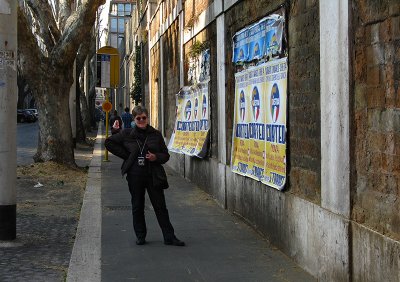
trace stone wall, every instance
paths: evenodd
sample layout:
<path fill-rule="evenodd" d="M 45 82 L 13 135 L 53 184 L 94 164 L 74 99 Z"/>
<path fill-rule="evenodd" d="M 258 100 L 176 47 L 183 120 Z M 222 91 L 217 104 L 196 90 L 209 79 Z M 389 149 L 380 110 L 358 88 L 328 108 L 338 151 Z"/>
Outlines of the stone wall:
<path fill-rule="evenodd" d="M 205 29 L 196 36 L 190 41 L 184 45 L 184 62 L 185 60 L 184 77 L 185 85 L 188 85 L 188 80 L 187 76 L 188 70 L 189 64 L 188 66 L 189 59 L 187 54 L 189 53 L 191 47 L 195 41 L 202 42 L 207 42 L 210 49 L 210 83 L 209 87 L 210 103 L 210 113 L 211 125 L 209 138 L 210 144 L 208 157 L 218 157 L 218 118 L 217 111 L 218 107 L 217 102 L 217 91 L 216 62 L 216 26 L 214 21 Z"/>
<path fill-rule="evenodd" d="M 169 15 L 173 12 L 173 9 L 177 6 L 178 0 L 167 0 L 163 2 L 163 21 L 165 21 Z"/>
<path fill-rule="evenodd" d="M 169 138 L 171 137 L 175 124 L 176 114 L 176 95 L 180 89 L 179 85 L 180 81 L 179 79 L 180 71 L 180 48 L 179 25 L 178 21 L 175 21 L 165 33 L 162 38 L 163 46 L 163 54 L 161 54 L 163 57 L 164 67 L 162 70 L 164 73 L 164 82 L 163 91 L 162 95 L 164 95 L 164 107 L 165 129 L 165 136 Z"/>
<path fill-rule="evenodd" d="M 289 90 L 288 99 L 289 103 L 288 126 L 288 151 L 289 159 L 288 170 L 289 181 L 288 190 L 315 203 L 320 203 L 321 191 L 321 181 L 320 176 L 321 169 L 320 108 L 320 85 L 319 46 L 319 6 L 317 1 L 294 1 L 288 12 L 289 69 L 288 80 L 288 86 Z"/>
<path fill-rule="evenodd" d="M 400 91 L 399 87 L 400 77 L 400 2 L 396 0 L 380 1 L 374 1 L 356 0 L 353 6 L 353 17 L 354 49 L 352 53 L 354 68 L 353 72 L 354 88 L 354 157 L 355 177 L 352 192 L 353 205 L 352 218 L 359 223 L 363 224 L 383 234 L 400 239 L 400 128 Z"/>
<path fill-rule="evenodd" d="M 288 89 L 288 142 L 287 146 L 288 152 L 288 183 L 285 190 L 299 195 L 316 203 L 320 203 L 320 126 L 319 47 L 319 7 L 317 1 L 295 0 L 292 5 L 287 7 L 288 39 L 289 44 L 288 53 L 289 70 Z M 227 136 L 232 136 L 234 97 L 234 67 L 232 63 L 232 38 L 235 33 L 246 26 L 262 18 L 275 10 L 282 2 L 276 1 L 256 0 L 258 1 L 241 1 L 226 12 L 226 50 L 227 106 Z M 230 137 L 227 141 L 228 163 L 230 162 L 231 142 Z M 261 9 L 254 9 L 254 7 L 264 7 Z"/>
<path fill-rule="evenodd" d="M 161 124 L 161 114 L 160 107 L 161 109 L 160 100 L 160 61 L 160 44 L 158 43 L 150 50 L 150 54 L 152 58 L 158 58 L 155 60 L 151 60 L 151 66 L 150 70 L 151 74 L 150 86 L 151 90 L 150 94 L 151 108 L 149 109 L 150 115 L 150 124 L 157 129 L 161 130 L 160 126 Z"/>
<path fill-rule="evenodd" d="M 221 206 L 238 215 L 263 234 L 276 246 L 321 281 L 379 281 L 398 281 L 400 277 L 398 272 L 400 245 L 398 241 L 399 229 L 399 168 L 400 116 L 399 112 L 400 34 L 400 2 L 393 0 L 378 1 L 368 0 L 350 1 L 350 45 L 349 49 L 351 76 L 343 81 L 350 84 L 350 106 L 348 110 L 351 117 L 350 124 L 343 124 L 344 129 L 350 127 L 350 162 L 351 185 L 346 185 L 344 193 L 351 191 L 352 217 L 347 213 L 341 213 L 326 204 L 330 198 L 326 193 L 327 187 L 321 180 L 321 174 L 327 171 L 321 163 L 321 148 L 336 149 L 336 142 L 330 147 L 322 143 L 321 113 L 321 101 L 326 102 L 326 93 L 321 93 L 320 73 L 325 69 L 320 64 L 320 50 L 327 41 L 320 42 L 320 26 L 319 9 L 329 13 L 332 2 L 311 0 L 284 1 L 268 0 L 213 0 L 183 0 L 184 19 L 178 17 L 150 47 L 151 67 L 152 107 L 160 107 L 160 94 L 163 95 L 163 106 L 164 128 L 168 142 L 175 120 L 175 97 L 182 79 L 187 86 L 187 64 L 180 78 L 180 46 L 183 45 L 183 64 L 187 63 L 187 54 L 194 41 L 209 41 L 211 54 L 210 108 L 211 112 L 211 143 L 209 157 L 202 159 L 171 153 L 170 166 L 211 195 Z M 283 192 L 232 172 L 229 166 L 234 109 L 234 79 L 235 67 L 232 62 L 232 37 L 239 30 L 255 22 L 278 9 L 282 3 L 286 3 L 287 21 L 287 46 L 289 70 L 288 78 L 287 169 L 288 182 Z M 220 85 L 218 94 L 225 98 L 226 106 L 225 110 L 226 128 L 218 128 L 217 67 L 225 71 L 225 89 Z M 218 153 L 218 133 L 225 130 L 226 140 L 227 162 L 220 160 Z M 176 1 L 166 0 L 162 6 L 164 20 L 168 17 Z M 217 65 L 217 48 L 225 48 L 225 65 Z M 216 28 L 224 30 L 225 46 L 217 46 Z M 198 20 L 188 33 L 190 18 L 203 20 L 210 16 L 211 20 L 202 27 Z M 180 23 L 185 27 L 184 42 L 180 42 Z M 339 5 L 336 1 L 334 7 L 347 12 L 347 5 Z M 349 206 L 350 199 L 343 197 L 345 205 Z M 339 189 L 329 191 L 341 194 Z M 340 29 L 333 27 L 334 34 Z M 325 28 L 321 30 L 323 38 Z"/>
<path fill-rule="evenodd" d="M 150 39 L 152 39 L 156 34 L 159 30 L 160 24 L 160 14 L 162 10 L 161 9 L 157 9 L 153 18 L 152 17 L 152 21 L 150 23 Z"/>
<path fill-rule="evenodd" d="M 193 25 L 197 20 L 199 15 L 210 5 L 215 1 L 211 0 L 185 0 L 184 3 L 185 17 L 184 21 L 184 25 L 185 27 L 189 26 L 193 26 Z"/>

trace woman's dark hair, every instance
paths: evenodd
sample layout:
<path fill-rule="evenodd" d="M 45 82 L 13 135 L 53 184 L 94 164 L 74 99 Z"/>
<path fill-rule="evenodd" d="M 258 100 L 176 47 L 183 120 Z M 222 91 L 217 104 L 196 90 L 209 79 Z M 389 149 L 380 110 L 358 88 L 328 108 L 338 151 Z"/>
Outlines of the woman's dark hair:
<path fill-rule="evenodd" d="M 144 107 L 139 105 L 139 106 L 134 107 L 134 110 L 133 108 L 132 113 L 133 117 L 137 117 L 135 116 L 140 115 L 144 113 L 147 117 L 148 115 L 148 110 Z"/>

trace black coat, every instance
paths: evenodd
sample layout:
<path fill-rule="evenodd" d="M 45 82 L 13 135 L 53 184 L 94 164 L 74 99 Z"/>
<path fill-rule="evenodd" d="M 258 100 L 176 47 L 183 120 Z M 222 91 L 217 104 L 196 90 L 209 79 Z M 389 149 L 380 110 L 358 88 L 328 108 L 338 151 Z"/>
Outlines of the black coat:
<path fill-rule="evenodd" d="M 139 139 L 137 127 L 124 129 L 117 134 L 108 137 L 105 141 L 105 146 L 109 152 L 123 159 L 124 161 L 121 167 L 121 171 L 122 175 L 126 174 L 130 168 L 137 159 L 140 150 L 137 141 Z M 149 162 L 149 167 L 153 180 L 153 186 L 159 186 L 164 189 L 168 187 L 167 178 L 162 165 L 168 161 L 170 157 L 168 150 L 161 133 L 157 130 L 150 126 L 147 127 L 146 132 L 147 139 L 146 144 L 150 152 L 156 155 L 157 159 L 153 162 Z"/>

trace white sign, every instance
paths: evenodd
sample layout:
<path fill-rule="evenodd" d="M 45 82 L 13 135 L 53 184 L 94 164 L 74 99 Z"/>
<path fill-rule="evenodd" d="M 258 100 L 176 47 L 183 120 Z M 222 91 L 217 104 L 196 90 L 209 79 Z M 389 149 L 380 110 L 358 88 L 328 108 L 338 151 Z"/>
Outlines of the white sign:
<path fill-rule="evenodd" d="M 109 55 L 103 55 L 105 54 L 101 55 L 101 87 L 106 88 L 110 88 L 110 62 L 111 56 Z"/>

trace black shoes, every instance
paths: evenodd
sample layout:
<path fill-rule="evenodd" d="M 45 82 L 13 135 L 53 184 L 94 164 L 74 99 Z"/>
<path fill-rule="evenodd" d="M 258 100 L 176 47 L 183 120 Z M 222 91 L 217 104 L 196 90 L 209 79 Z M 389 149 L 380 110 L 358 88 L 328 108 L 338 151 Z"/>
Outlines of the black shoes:
<path fill-rule="evenodd" d="M 185 246 L 185 243 L 184 242 L 180 240 L 175 237 L 171 240 L 165 240 L 164 243 L 166 245 L 181 246 Z"/>
<path fill-rule="evenodd" d="M 185 244 L 184 242 L 180 240 L 175 237 L 171 240 L 165 240 L 164 243 L 166 245 L 181 246 L 185 246 Z M 136 241 L 136 245 L 143 245 L 147 243 L 145 239 L 143 238 L 138 238 Z"/>
<path fill-rule="evenodd" d="M 136 245 L 142 245 L 146 244 L 146 240 L 144 238 L 140 238 L 136 240 Z"/>

